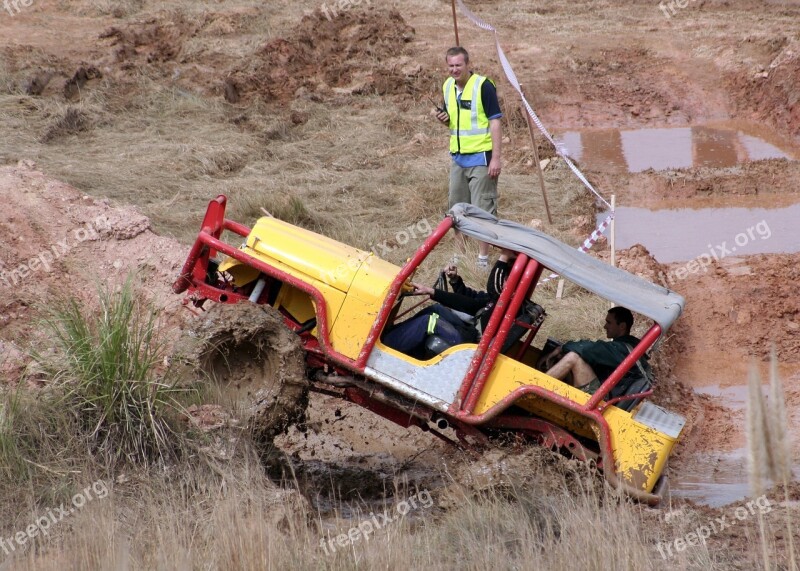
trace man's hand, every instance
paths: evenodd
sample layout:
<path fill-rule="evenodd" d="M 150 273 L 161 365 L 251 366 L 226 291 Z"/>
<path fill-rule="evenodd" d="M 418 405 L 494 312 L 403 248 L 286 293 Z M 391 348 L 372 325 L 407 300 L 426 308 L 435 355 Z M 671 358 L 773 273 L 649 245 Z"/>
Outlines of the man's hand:
<path fill-rule="evenodd" d="M 437 109 L 436 110 L 432 112 L 435 116 L 437 120 L 444 124 L 449 124 L 449 115 L 446 111 Z"/>
<path fill-rule="evenodd" d="M 501 162 L 500 158 L 493 154 L 492 158 L 488 166 L 488 173 L 491 178 L 496 178 L 500 176 L 501 170 Z"/>
<path fill-rule="evenodd" d="M 450 279 L 454 278 L 458 276 L 458 269 L 456 265 L 452 264 L 445 266 L 444 270 L 443 270 L 446 276 Z"/>
<path fill-rule="evenodd" d="M 420 285 L 421 284 L 412 283 L 413 289 L 410 295 L 425 295 L 434 296 L 434 289 L 428 286 Z"/>
<path fill-rule="evenodd" d="M 491 179 L 499 177 L 501 170 L 502 142 L 502 128 L 500 118 L 490 119 L 490 132 L 492 144 L 492 158 L 488 166 L 488 173 Z"/>

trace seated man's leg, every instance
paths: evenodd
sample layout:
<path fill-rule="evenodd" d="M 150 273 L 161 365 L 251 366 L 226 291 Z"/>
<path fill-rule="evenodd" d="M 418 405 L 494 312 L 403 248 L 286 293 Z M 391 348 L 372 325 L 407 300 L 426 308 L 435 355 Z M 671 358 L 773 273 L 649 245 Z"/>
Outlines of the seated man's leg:
<path fill-rule="evenodd" d="M 559 361 L 548 370 L 546 374 L 564 381 L 571 372 L 573 380 L 573 385 L 578 388 L 582 388 L 597 380 L 597 376 L 589 364 L 586 363 L 577 353 L 569 352 Z"/>
<path fill-rule="evenodd" d="M 440 317 L 436 322 L 432 334 L 440 337 L 450 346 L 459 344 L 463 342 L 462 337 L 457 328 L 452 323 Z"/>
<path fill-rule="evenodd" d="M 384 344 L 403 353 L 412 354 L 425 340 L 428 335 L 437 335 L 450 345 L 455 345 L 462 342 L 461 336 L 456 328 L 446 320 L 441 318 L 433 309 L 429 307 L 390 330 L 383 337 Z"/>
<path fill-rule="evenodd" d="M 428 323 L 430 317 L 429 313 L 421 312 L 420 313 L 394 327 L 388 332 L 384 334 L 382 339 L 384 344 L 398 351 L 408 354 L 424 342 L 427 333 Z"/>

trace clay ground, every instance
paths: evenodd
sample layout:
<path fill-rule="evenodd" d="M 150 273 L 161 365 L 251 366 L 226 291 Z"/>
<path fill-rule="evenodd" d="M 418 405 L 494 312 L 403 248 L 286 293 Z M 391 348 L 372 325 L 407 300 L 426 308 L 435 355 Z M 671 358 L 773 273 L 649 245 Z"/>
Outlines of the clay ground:
<path fill-rule="evenodd" d="M 415 247 L 390 242 L 398 233 L 424 220 L 437 223 L 445 207 L 447 163 L 444 134 L 428 115 L 444 74 L 442 52 L 453 42 L 449 6 L 445 1 L 367 2 L 345 8 L 329 20 L 316 2 L 149 3 L 34 0 L 33 5 L 0 15 L 0 268 L 17 275 L 0 282 L 0 370 L 8 383 L 18 380 L 28 344 L 42 342 L 36 323 L 39 308 L 69 289 L 90 302 L 94 284 L 117 280 L 135 268 L 173 326 L 187 319 L 169 288 L 209 199 L 222 191 L 230 196 L 233 217 L 250 224 L 263 206 L 302 225 L 365 249 L 389 241 L 388 260 L 398 263 Z M 498 29 L 501 43 L 535 109 L 551 132 L 700 126 L 736 121 L 758 126 L 764 138 L 795 158 L 800 147 L 800 2 L 693 1 L 667 18 L 655 1 L 468 1 L 471 10 Z M 787 229 L 773 252 L 714 261 L 706 271 L 675 277 L 686 260 L 668 264 L 637 248 L 622 254 L 620 265 L 684 294 L 688 305 L 667 343 L 661 370 L 664 391 L 655 400 L 688 417 L 688 425 L 670 468 L 676 496 L 720 503 L 737 501 L 743 488 L 744 402 L 740 397 L 752 362 L 764 371 L 774 343 L 784 381 L 794 455 L 800 451 L 800 297 L 798 291 L 799 235 Z M 585 168 L 587 176 L 606 198 L 615 193 L 617 205 L 651 209 L 727 207 L 776 210 L 800 203 L 799 163 L 781 158 L 725 167 L 708 166 L 629 173 L 625 169 Z M 369 480 L 376 488 L 407 468 L 436 464 L 444 453 L 441 443 L 424 434 L 407 433 L 351 407 L 314 398 L 307 433 L 290 432 L 281 445 L 305 464 L 313 483 L 317 461 L 347 472 L 354 488 Z M 474 68 L 497 79 L 506 116 L 501 215 L 525 223 L 546 218 L 532 169 L 530 139 L 512 89 L 504 79 L 489 35 L 460 18 L 461 43 L 471 50 Z M 576 245 L 590 232 L 597 206 L 557 158 L 544 170 L 555 218 L 545 229 Z M 698 255 L 708 249 L 705 227 L 691 231 Z M 743 548 L 746 537 L 717 537 L 722 546 Z M 555 152 L 539 138 L 540 155 L 553 158 Z M 587 324 L 579 333 L 599 337 L 600 328 Z M 607 257 L 606 242 L 595 249 Z"/>

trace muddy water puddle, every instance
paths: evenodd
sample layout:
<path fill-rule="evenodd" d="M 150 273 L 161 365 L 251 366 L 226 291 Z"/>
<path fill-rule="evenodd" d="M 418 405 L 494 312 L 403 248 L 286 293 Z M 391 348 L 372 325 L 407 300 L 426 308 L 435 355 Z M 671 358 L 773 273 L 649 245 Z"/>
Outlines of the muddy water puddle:
<path fill-rule="evenodd" d="M 565 132 L 560 138 L 571 156 L 585 166 L 593 170 L 617 172 L 641 172 L 650 169 L 657 170 L 682 169 L 703 167 L 716 168 L 727 168 L 746 162 L 781 158 L 796 159 L 799 151 L 792 142 L 761 126 L 737 122 L 710 125 L 683 127 L 653 128 L 630 130 L 607 129 Z"/>
<path fill-rule="evenodd" d="M 632 207 L 617 207 L 615 216 L 616 230 L 616 249 L 626 249 L 638 243 L 644 245 L 656 259 L 663 263 L 695 260 L 709 264 L 714 260 L 732 259 L 737 256 L 770 253 L 794 253 L 800 251 L 800 234 L 797 230 L 797 221 L 800 217 L 800 203 L 783 208 L 747 208 L 739 207 L 691 209 L 687 208 L 654 210 Z M 605 218 L 605 214 L 600 214 L 597 221 Z"/>
<path fill-rule="evenodd" d="M 705 453 L 695 455 L 678 473 L 674 470 L 670 472 L 670 497 L 675 498 L 687 499 L 699 504 L 718 507 L 742 500 L 750 495 L 747 470 L 746 448 L 741 448 L 730 451 Z"/>
<path fill-rule="evenodd" d="M 724 429 L 725 437 L 710 443 L 704 450 L 698 451 L 683 459 L 678 468 L 673 468 L 669 474 L 670 480 L 670 496 L 674 499 L 687 499 L 699 504 L 718 507 L 742 501 L 752 496 L 749 482 L 745 427 L 745 414 L 748 397 L 748 387 L 744 385 L 725 386 L 717 384 L 693 388 L 696 392 L 713 398 L 715 402 L 729 410 L 729 425 Z M 761 391 L 767 396 L 770 387 L 764 384 Z M 798 473 L 799 466 L 795 464 L 794 473 Z"/>
<path fill-rule="evenodd" d="M 679 473 L 673 471 L 670 476 L 670 493 L 673 498 L 683 498 L 702 504 L 717 507 L 739 501 L 747 497 L 750 493 L 748 478 L 746 448 L 741 446 L 728 450 L 708 450 L 693 454 L 681 468 Z M 731 422 L 740 425 L 730 427 L 730 431 L 739 435 L 735 442 L 743 444 L 744 440 L 743 426 L 744 416 L 748 395 L 748 389 L 746 385 L 723 386 L 716 384 L 694 388 L 696 392 L 712 397 L 717 403 L 731 409 Z"/>

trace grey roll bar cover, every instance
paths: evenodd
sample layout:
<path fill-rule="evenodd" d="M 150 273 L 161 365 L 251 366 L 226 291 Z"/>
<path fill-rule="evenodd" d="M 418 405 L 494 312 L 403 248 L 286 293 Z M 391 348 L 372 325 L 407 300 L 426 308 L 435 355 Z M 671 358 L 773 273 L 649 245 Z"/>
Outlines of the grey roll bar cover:
<path fill-rule="evenodd" d="M 478 207 L 463 202 L 453 206 L 448 214 L 453 220 L 455 228 L 466 235 L 497 246 L 526 254 L 562 277 L 618 305 L 626 307 L 653 320 L 661 326 L 662 334 L 667 331 L 683 311 L 685 300 L 681 295 L 605 263 L 542 232 L 512 221 L 500 220 Z"/>

